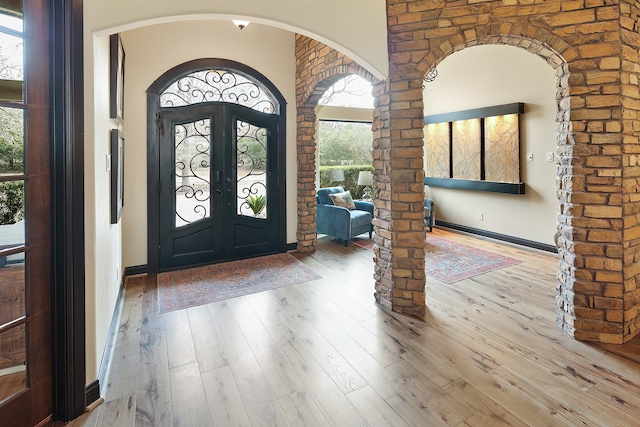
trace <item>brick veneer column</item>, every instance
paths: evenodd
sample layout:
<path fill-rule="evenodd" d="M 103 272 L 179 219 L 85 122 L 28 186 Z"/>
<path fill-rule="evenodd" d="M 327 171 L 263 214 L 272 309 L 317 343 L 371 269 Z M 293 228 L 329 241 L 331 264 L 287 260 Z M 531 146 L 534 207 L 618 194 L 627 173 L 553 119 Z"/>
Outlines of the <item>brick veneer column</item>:
<path fill-rule="evenodd" d="M 375 258 L 376 300 L 383 306 L 394 311 L 415 315 L 423 315 L 425 311 L 424 230 L 424 204 L 423 135 L 422 76 L 414 73 L 412 80 L 406 80 L 410 76 L 396 77 L 397 82 L 387 80 L 374 86 L 375 106 L 373 125 L 374 137 L 373 163 L 375 180 L 374 191 L 374 202 L 378 213 L 374 222 L 376 226 L 376 245 L 374 249 Z"/>
<path fill-rule="evenodd" d="M 607 320 L 623 322 L 623 341 L 628 341 L 638 334 L 640 329 L 640 146 L 639 142 L 640 124 L 640 96 L 638 86 L 640 78 L 640 59 L 638 54 L 640 47 L 640 36 L 638 32 L 640 9 L 637 1 L 620 1 L 620 24 L 623 43 L 621 59 L 622 103 L 623 173 L 623 215 L 624 225 L 623 258 L 624 286 L 610 290 L 610 294 L 617 296 L 623 295 L 623 314 L 616 310 L 607 313 Z"/>
<path fill-rule="evenodd" d="M 374 102 L 375 106 L 372 125 L 373 135 L 373 174 L 374 178 L 373 193 L 373 202 L 377 213 L 373 221 L 376 230 L 374 250 L 374 259 L 375 297 L 377 302 L 387 309 L 393 309 L 392 296 L 394 286 L 392 277 L 393 263 L 391 248 L 392 214 L 391 191 L 391 183 L 388 175 L 391 145 L 390 118 L 390 83 L 388 79 L 377 83 L 373 88 Z"/>
<path fill-rule="evenodd" d="M 297 162 L 298 166 L 297 187 L 298 196 L 297 205 L 298 218 L 297 229 L 297 251 L 302 252 L 314 252 L 316 248 L 316 204 L 315 200 L 316 150 L 315 135 L 316 115 L 313 108 L 301 106 L 297 109 Z"/>
<path fill-rule="evenodd" d="M 446 57 L 458 50 L 480 44 L 507 44 L 523 48 L 541 57 L 556 69 L 558 80 L 558 188 L 559 205 L 557 243 L 559 251 L 557 323 L 576 339 L 622 343 L 638 333 L 640 254 L 640 201 L 637 193 L 640 188 L 640 162 L 638 140 L 640 102 L 638 98 L 638 13 L 636 2 L 600 0 L 572 1 L 463 0 L 454 2 L 434 1 L 387 0 L 390 62 L 390 97 L 411 90 L 402 84 L 414 84 L 415 72 L 424 75 Z M 411 97 L 404 103 L 391 108 L 391 224 L 390 231 L 392 245 L 401 242 L 394 221 L 402 215 L 394 203 L 403 191 L 394 191 L 395 149 L 403 139 L 402 131 L 422 132 L 422 124 L 414 123 L 406 129 L 407 121 L 417 118 L 412 111 L 417 105 Z M 391 283 L 394 295 L 398 284 L 395 272 L 403 255 L 410 257 L 417 254 L 397 252 L 393 247 Z M 407 192 L 421 198 L 421 189 L 415 188 L 413 192 L 407 187 Z"/>

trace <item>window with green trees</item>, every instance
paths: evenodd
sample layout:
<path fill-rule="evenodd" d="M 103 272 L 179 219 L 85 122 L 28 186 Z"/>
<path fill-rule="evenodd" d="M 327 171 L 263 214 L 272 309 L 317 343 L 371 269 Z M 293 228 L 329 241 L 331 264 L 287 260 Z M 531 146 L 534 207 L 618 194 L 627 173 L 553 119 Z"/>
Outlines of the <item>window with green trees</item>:
<path fill-rule="evenodd" d="M 372 161 L 372 145 L 373 139 L 371 127 L 371 123 L 347 122 L 321 120 L 318 125 L 320 166 L 351 165 L 371 165 Z"/>

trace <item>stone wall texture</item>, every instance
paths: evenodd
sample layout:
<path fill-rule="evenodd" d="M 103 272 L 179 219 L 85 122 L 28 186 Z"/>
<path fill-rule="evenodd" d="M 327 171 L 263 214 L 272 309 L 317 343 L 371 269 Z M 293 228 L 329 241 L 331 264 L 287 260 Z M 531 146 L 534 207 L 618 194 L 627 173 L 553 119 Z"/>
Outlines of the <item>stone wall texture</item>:
<path fill-rule="evenodd" d="M 442 60 L 460 49 L 482 44 L 509 44 L 538 55 L 557 71 L 558 139 L 557 191 L 559 203 L 556 239 L 559 259 L 556 306 L 557 324 L 576 339 L 612 343 L 625 343 L 640 332 L 640 148 L 640 98 L 638 82 L 640 70 L 638 22 L 640 2 L 624 0 L 502 0 L 387 0 L 389 67 L 389 79 L 373 82 L 376 101 L 373 124 L 374 140 L 374 191 L 376 239 L 375 258 L 376 298 L 383 307 L 418 316 L 425 310 L 425 289 L 422 208 L 423 192 L 423 119 L 422 78 Z M 298 181 L 299 224 L 298 243 L 300 250 L 314 250 L 315 240 L 313 185 L 315 154 L 313 107 L 334 76 L 354 70 L 360 76 L 364 72 L 351 61 L 319 43 L 299 36 L 297 40 L 298 70 Z"/>

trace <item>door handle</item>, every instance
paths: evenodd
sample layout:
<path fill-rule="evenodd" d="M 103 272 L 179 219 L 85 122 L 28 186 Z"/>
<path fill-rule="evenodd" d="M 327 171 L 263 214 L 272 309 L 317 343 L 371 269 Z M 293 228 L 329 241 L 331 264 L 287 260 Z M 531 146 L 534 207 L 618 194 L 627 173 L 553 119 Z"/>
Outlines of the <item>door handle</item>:
<path fill-rule="evenodd" d="M 221 192 L 222 192 L 220 188 L 217 188 L 216 191 L 219 195 Z"/>
<path fill-rule="evenodd" d="M 227 192 L 230 193 L 232 192 L 231 188 L 227 188 Z"/>
<path fill-rule="evenodd" d="M 216 171 L 216 183 L 219 184 L 222 182 L 221 177 L 221 171 Z"/>

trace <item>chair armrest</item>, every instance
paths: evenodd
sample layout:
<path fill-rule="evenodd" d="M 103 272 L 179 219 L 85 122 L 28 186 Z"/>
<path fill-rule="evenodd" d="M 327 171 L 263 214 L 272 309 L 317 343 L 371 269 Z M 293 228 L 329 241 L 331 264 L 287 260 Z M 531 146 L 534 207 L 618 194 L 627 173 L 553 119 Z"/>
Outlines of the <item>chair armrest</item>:
<path fill-rule="evenodd" d="M 433 208 L 434 202 L 433 200 L 429 198 L 425 198 L 424 200 L 424 204 L 425 208 L 429 208 L 431 210 Z"/>
<path fill-rule="evenodd" d="M 318 233 L 325 234 L 344 239 L 349 239 L 349 236 L 351 228 L 351 218 L 350 211 L 346 208 L 333 205 L 321 204 L 317 204 L 316 225 L 316 230 Z"/>
<path fill-rule="evenodd" d="M 372 203 L 363 201 L 354 201 L 357 210 L 361 210 L 369 212 L 373 219 L 374 213 L 374 206 Z"/>

